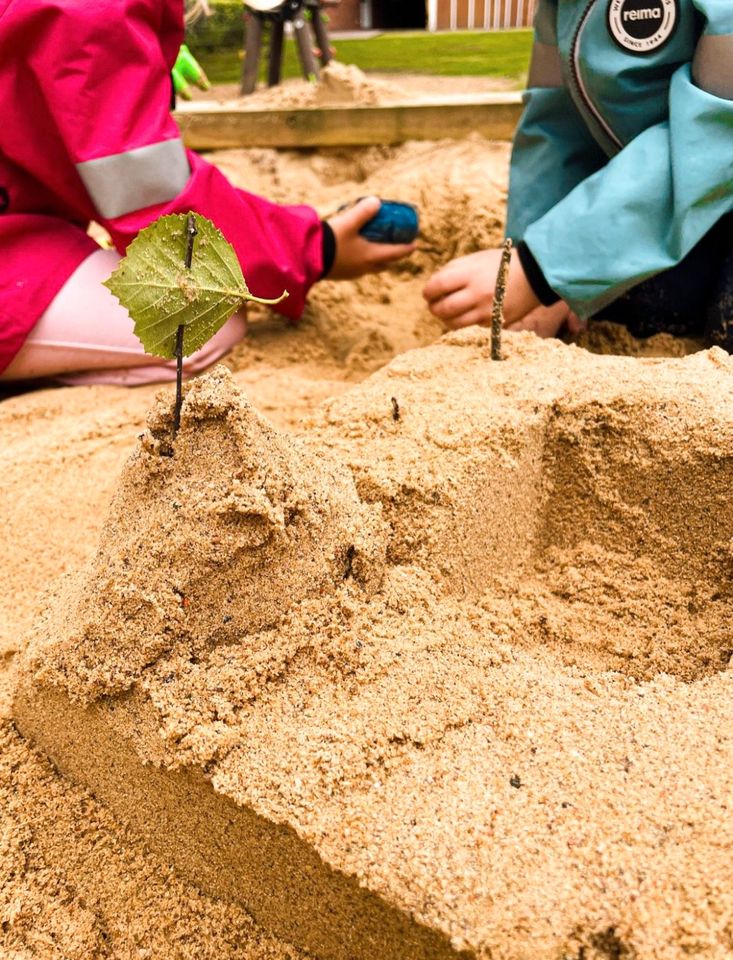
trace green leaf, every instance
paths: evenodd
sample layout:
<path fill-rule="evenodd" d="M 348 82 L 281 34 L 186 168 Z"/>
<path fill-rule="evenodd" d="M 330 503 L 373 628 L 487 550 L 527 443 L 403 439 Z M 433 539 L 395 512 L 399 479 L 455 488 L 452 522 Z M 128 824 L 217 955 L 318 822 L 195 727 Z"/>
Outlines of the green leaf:
<path fill-rule="evenodd" d="M 104 284 L 128 311 L 134 323 L 134 331 L 148 354 L 168 359 L 175 358 L 176 333 L 179 326 L 184 325 L 183 355 L 188 356 L 204 345 L 245 302 L 252 301 L 271 305 L 278 303 L 288 295 L 286 291 L 276 300 L 259 299 L 250 293 L 234 250 L 215 226 L 204 217 L 194 214 L 197 233 L 194 243 L 191 270 L 186 268 L 185 261 L 188 242 L 187 229 L 188 214 L 163 216 L 141 232 L 129 246 L 125 257 L 111 276 Z"/>

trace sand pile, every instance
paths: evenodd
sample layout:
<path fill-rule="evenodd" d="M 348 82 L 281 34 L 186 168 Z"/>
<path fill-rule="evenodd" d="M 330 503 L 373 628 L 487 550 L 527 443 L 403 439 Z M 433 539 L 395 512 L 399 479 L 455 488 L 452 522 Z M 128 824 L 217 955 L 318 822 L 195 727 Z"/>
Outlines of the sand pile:
<path fill-rule="evenodd" d="M 21 739 L 8 719 L 19 655 L 42 615 L 41 598 L 60 575 L 76 574 L 94 555 L 119 476 L 154 401 L 155 387 L 132 390 L 95 387 L 37 392 L 0 402 L 0 510 L 5 602 L 0 605 L 0 856 L 0 954 L 9 957 L 56 957 L 170 958 L 174 960 L 284 960 L 301 954 L 261 931 L 240 907 L 207 897 L 189 883 L 176 878 L 145 845 L 119 826 L 106 808 L 57 773 Z M 440 258 L 480 237 L 500 237 L 508 148 L 476 139 L 472 143 L 408 144 L 398 148 L 303 153 L 261 150 L 220 152 L 214 160 L 242 186 L 282 201 L 316 203 L 324 215 L 343 202 L 366 193 L 440 197 L 432 240 L 437 249 L 418 254 L 416 265 L 353 283 L 318 285 L 304 321 L 296 329 L 264 313 L 252 314 L 248 339 L 227 361 L 254 404 L 282 429 L 301 431 L 304 417 L 325 398 L 335 396 L 401 351 L 435 340 L 441 329 L 423 307 L 420 291 L 426 273 Z M 465 222 L 450 220 L 450 192 L 454 190 L 460 210 L 469 210 L 470 232 L 464 237 Z"/>
<path fill-rule="evenodd" d="M 209 894 L 240 904 L 263 926 L 320 957 L 344 960 L 450 957 L 625 957 L 723 956 L 733 941 L 728 803 L 733 785 L 730 615 L 733 511 L 729 501 L 733 361 L 718 349 L 676 361 L 599 357 L 525 335 L 510 337 L 506 362 L 490 363 L 487 333 L 474 330 L 444 338 L 438 345 L 397 359 L 366 383 L 316 411 L 301 442 L 318 460 L 299 483 L 344 518 L 370 507 L 389 523 L 384 564 L 379 540 L 367 589 L 340 549 L 293 555 L 289 598 L 267 626 L 243 614 L 229 635 L 220 634 L 220 610 L 200 596 L 201 611 L 190 613 L 202 642 L 193 651 L 184 622 L 191 607 L 170 616 L 171 643 L 136 663 L 111 640 L 126 628 L 127 611 L 111 606 L 94 645 L 70 644 L 53 616 L 40 630 L 46 651 L 32 654 L 16 711 L 22 730 L 42 743 L 67 773 L 91 788 L 160 855 Z M 160 458 L 153 439 L 162 422 L 160 410 L 129 465 L 96 561 L 76 585 L 77 596 L 107 596 L 98 581 L 122 518 L 161 500 L 145 491 L 162 470 L 193 527 L 208 514 L 211 485 L 226 489 L 238 459 L 228 454 L 231 419 L 266 437 L 276 477 L 302 446 L 264 428 L 224 376 L 217 374 L 191 390 L 181 458 Z M 169 528 L 140 523 L 138 551 L 156 573 Z M 99 671 L 123 678 L 113 696 L 101 698 L 87 678 Z M 297 572 L 312 559 L 324 569 L 325 593 L 302 588 L 313 576 Z M 350 467 L 355 482 L 322 483 L 333 457 Z M 196 442 L 196 410 L 203 397 L 213 423 Z M 265 563 L 247 567 L 254 587 L 279 574 Z M 251 530 L 237 529 L 231 538 L 251 550 Z M 163 566 L 175 567 L 176 547 Z"/>
<path fill-rule="evenodd" d="M 371 105 L 379 103 L 397 102 L 407 96 L 397 85 L 391 84 L 368 77 L 356 65 L 348 65 L 333 61 L 321 71 L 319 82 L 316 86 L 316 105 L 320 106 L 353 104 L 358 105 Z"/>
<path fill-rule="evenodd" d="M 526 85 L 521 78 L 478 76 L 438 76 L 415 73 L 363 72 L 354 66 L 333 61 L 326 70 L 325 85 L 331 84 L 333 100 L 321 105 L 346 106 L 369 106 L 394 103 L 409 103 L 464 102 L 468 98 L 522 91 Z M 287 78 L 276 89 L 260 86 L 254 94 L 242 98 L 239 84 L 215 84 L 208 92 L 192 88 L 193 101 L 215 101 L 223 105 L 235 106 L 239 109 L 300 109 L 314 106 L 313 85 L 303 79 Z"/>
<path fill-rule="evenodd" d="M 240 185 L 283 201 L 316 203 L 324 215 L 346 200 L 372 192 L 421 203 L 427 235 L 413 265 L 351 284 L 319 284 L 304 322 L 295 330 L 263 313 L 253 313 L 249 338 L 228 361 L 237 383 L 279 429 L 312 436 L 319 459 L 327 446 L 352 465 L 362 502 L 380 502 L 394 527 L 379 602 L 361 603 L 362 587 L 348 577 L 325 624 L 316 596 L 286 615 L 283 629 L 260 635 L 268 662 L 281 663 L 300 728 L 274 775 L 252 750 L 253 788 L 269 777 L 262 796 L 281 799 L 290 818 L 302 791 L 305 829 L 313 830 L 313 777 L 338 795 L 351 775 L 369 802 L 392 788 L 382 774 L 407 758 L 421 779 L 421 794 L 396 797 L 397 828 L 354 816 L 347 827 L 352 848 L 374 857 L 373 832 L 442 886 L 439 897 L 403 875 L 422 916 L 477 929 L 499 957 L 675 958 L 685 952 L 716 960 L 731 955 L 726 797 L 730 795 L 725 683 L 728 611 L 725 528 L 719 505 L 727 468 L 727 369 L 708 360 L 641 363 L 605 358 L 588 373 L 599 382 L 598 405 L 579 417 L 576 402 L 559 399 L 553 476 L 560 476 L 561 451 L 583 451 L 578 483 L 568 476 L 567 516 L 552 522 L 558 541 L 498 578 L 474 534 L 484 522 L 497 472 L 473 482 L 471 469 L 486 442 L 498 464 L 538 474 L 535 440 L 517 440 L 522 422 L 543 435 L 533 407 L 564 352 L 552 352 L 520 399 L 515 364 L 502 365 L 513 383 L 449 379 L 415 357 L 381 383 L 370 399 L 331 401 L 402 351 L 434 341 L 441 330 L 422 306 L 421 284 L 438 262 L 501 237 L 508 148 L 477 140 L 312 154 L 261 150 L 222 152 L 215 159 Z M 61 574 L 70 582 L 53 590 L 63 595 L 94 557 L 121 470 L 144 427 L 155 389 L 84 388 L 37 392 L 0 403 L 0 508 L 5 601 L 0 608 L 0 952 L 9 958 L 170 958 L 174 960 L 284 960 L 305 955 L 259 928 L 239 904 L 206 895 L 172 869 L 87 792 L 60 775 L 18 735 L 8 718 L 20 653 L 43 617 L 41 599 Z M 177 663 L 175 684 L 161 673 L 156 709 L 170 721 L 162 758 L 207 759 L 218 736 L 226 753 L 246 722 L 268 762 L 293 726 L 282 707 L 263 730 L 264 705 L 228 713 L 247 690 L 238 658 L 214 671 L 212 650 Z M 673 506 L 678 493 L 693 519 L 688 552 L 691 570 L 702 570 L 699 544 L 709 543 L 710 568 L 692 582 L 658 560 L 683 521 Z M 526 516 L 536 516 L 539 492 L 517 481 L 513 516 L 492 516 L 519 555 Z M 658 337 L 640 344 L 613 328 L 598 328 L 587 345 L 602 352 L 650 353 L 678 347 Z M 434 825 L 449 821 L 463 825 L 455 850 L 475 847 L 488 886 L 478 896 L 466 859 L 441 846 Z M 507 392 L 502 431 L 474 412 L 481 395 Z M 480 344 L 447 345 L 444 362 L 486 368 Z M 343 679 L 382 676 L 386 686 L 357 687 L 373 699 L 354 709 Z M 672 531 L 650 523 L 642 496 L 669 506 Z M 650 557 L 613 535 L 630 526 L 653 541 Z M 439 788 L 449 804 L 438 819 L 420 798 Z M 425 437 L 442 457 L 453 448 L 455 459 L 440 473 L 425 452 Z M 272 680 L 257 662 L 248 677 L 261 699 Z M 353 749 L 352 713 L 374 747 Z M 314 661 L 334 679 L 331 689 L 310 679 Z M 319 744 L 323 758 L 305 781 L 301 769 Z M 436 751 L 441 741 L 457 751 L 447 771 Z M 661 385 L 649 427 L 650 380 Z M 623 427 L 641 437 L 624 456 Z M 606 476 L 601 471 L 608 442 L 615 451 Z M 601 535 L 600 517 L 624 517 Z M 576 542 L 586 522 L 594 534 L 587 544 Z M 382 869 L 377 862 L 365 868 L 373 885 Z M 477 925 L 466 910 L 472 901 L 483 916 Z M 344 639 L 343 623 L 354 625 L 354 645 Z M 448 390 L 450 416 L 436 415 Z M 458 495 L 472 481 L 473 505 Z M 392 420 L 392 395 L 400 404 L 401 420 Z M 644 470 L 652 459 L 660 465 L 655 478 Z M 464 746 L 475 772 L 461 767 Z M 597 481 L 606 513 L 598 515 Z"/>
<path fill-rule="evenodd" d="M 453 77 L 403 73 L 365 73 L 356 66 L 334 60 L 321 71 L 319 83 L 314 84 L 302 79 L 291 78 L 272 88 L 261 86 L 252 94 L 242 98 L 238 84 L 217 84 L 209 91 L 193 90 L 193 99 L 197 101 L 209 101 L 213 98 L 221 104 L 241 110 L 295 110 L 322 107 L 377 106 L 394 104 L 447 103 L 455 102 L 464 103 L 470 98 L 484 98 L 524 89 L 522 80 L 500 77 L 460 76 Z"/>
<path fill-rule="evenodd" d="M 262 87 L 252 95 L 237 98 L 235 102 L 239 109 L 263 110 L 267 108 L 289 110 L 334 106 L 369 106 L 410 101 L 414 101 L 414 96 L 408 95 L 396 82 L 369 77 L 355 65 L 348 65 L 334 60 L 321 70 L 319 83 L 311 83 L 305 80 L 292 80 L 273 88 Z M 222 102 L 232 102 L 225 98 Z"/>
<path fill-rule="evenodd" d="M 292 605 L 314 595 L 325 597 L 348 572 L 367 586 L 380 579 L 384 540 L 378 509 L 360 503 L 348 470 L 304 453 L 297 442 L 284 442 L 242 397 L 232 395 L 231 377 L 223 367 L 206 379 L 194 381 L 186 391 L 182 429 L 171 452 L 172 419 L 168 399 L 153 411 L 137 451 L 124 470 L 89 578 L 75 603 L 63 591 L 59 601 L 65 636 L 54 626 L 52 650 L 42 646 L 36 655 L 40 672 L 69 674 L 84 663 L 85 678 L 79 696 L 99 696 L 127 689 L 142 669 L 176 649 L 194 657 L 211 644 L 224 643 L 277 624 Z"/>
<path fill-rule="evenodd" d="M 371 194 L 415 203 L 421 211 L 421 232 L 416 255 L 385 274 L 364 277 L 352 284 L 321 282 L 312 291 L 305 324 L 300 329 L 296 347 L 293 340 L 283 340 L 280 325 L 262 330 L 262 337 L 248 341 L 234 354 L 233 366 L 253 370 L 253 362 L 300 364 L 309 360 L 316 379 L 359 379 L 384 365 L 397 354 L 435 340 L 443 329 L 425 308 L 421 293 L 427 275 L 444 261 L 501 242 L 506 187 L 507 145 L 491 143 L 477 136 L 459 142 L 411 143 L 398 147 L 321 151 L 310 156 L 264 149 L 220 152 L 214 156 L 227 175 L 241 188 L 265 192 L 276 200 L 314 203 L 323 217 L 331 215 L 344 203 Z M 252 310 L 253 323 L 269 322 L 264 311 Z"/>

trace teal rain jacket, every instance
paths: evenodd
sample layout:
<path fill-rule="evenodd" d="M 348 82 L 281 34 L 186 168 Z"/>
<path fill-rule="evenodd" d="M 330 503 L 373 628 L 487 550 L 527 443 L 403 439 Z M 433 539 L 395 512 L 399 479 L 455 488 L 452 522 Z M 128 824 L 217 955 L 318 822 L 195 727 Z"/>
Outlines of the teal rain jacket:
<path fill-rule="evenodd" d="M 677 264 L 723 215 L 733 210 L 733 0 L 540 0 L 535 25 L 535 40 L 523 115 L 515 138 L 511 166 L 507 235 L 520 245 L 520 255 L 535 291 L 545 303 L 564 298 L 582 318 L 590 317 L 641 281 Z"/>

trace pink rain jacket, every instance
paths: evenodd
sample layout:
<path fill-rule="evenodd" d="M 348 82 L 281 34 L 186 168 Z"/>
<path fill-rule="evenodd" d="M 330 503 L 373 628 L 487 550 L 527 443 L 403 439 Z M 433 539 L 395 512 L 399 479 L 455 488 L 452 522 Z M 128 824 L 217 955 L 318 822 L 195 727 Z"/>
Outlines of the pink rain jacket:
<path fill-rule="evenodd" d="M 183 38 L 183 0 L 0 0 L 0 371 L 6 367 L 67 278 L 97 246 L 85 233 L 90 219 L 102 223 L 121 253 L 142 228 L 161 215 L 194 210 L 211 219 L 235 248 L 251 291 L 261 297 L 276 297 L 285 288 L 291 293 L 279 309 L 292 320 L 301 316 L 307 291 L 322 273 L 322 227 L 314 209 L 278 206 L 232 186 L 211 164 L 184 148 L 170 110 L 171 88 L 170 71 Z"/>

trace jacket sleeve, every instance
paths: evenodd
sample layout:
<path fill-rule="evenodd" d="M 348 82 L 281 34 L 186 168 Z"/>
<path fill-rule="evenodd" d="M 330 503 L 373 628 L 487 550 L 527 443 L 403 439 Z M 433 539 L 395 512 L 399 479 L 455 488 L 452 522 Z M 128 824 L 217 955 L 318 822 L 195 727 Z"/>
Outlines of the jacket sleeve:
<path fill-rule="evenodd" d="M 581 317 L 589 317 L 645 279 L 677 264 L 733 205 L 733 4 L 728 0 L 693 0 L 705 25 L 692 63 L 682 65 L 673 75 L 670 87 L 668 119 L 640 133 L 601 169 L 588 177 L 527 228 L 524 240 L 550 287 L 567 301 Z"/>
<path fill-rule="evenodd" d="M 213 166 L 185 148 L 170 112 L 170 51 L 164 52 L 161 40 L 165 11 L 176 6 L 168 0 L 50 0 L 34 46 L 32 67 L 43 90 L 53 135 L 59 137 L 80 181 L 79 191 L 88 201 L 88 214 L 107 228 L 117 249 L 122 253 L 140 230 L 162 215 L 193 210 L 212 220 L 236 250 L 250 289 L 258 296 L 273 298 L 287 288 L 290 295 L 277 309 L 294 320 L 302 313 L 308 289 L 322 274 L 322 228 L 316 211 L 306 206 L 283 207 L 236 188 Z"/>
<path fill-rule="evenodd" d="M 578 184 L 600 168 L 608 160 L 576 108 L 563 77 L 561 58 L 557 46 L 557 0 L 540 0 L 534 24 L 535 32 L 527 89 L 524 95 L 525 108 L 515 136 L 512 150 L 506 233 L 517 244 L 523 239 L 527 227 L 539 219 Z"/>

